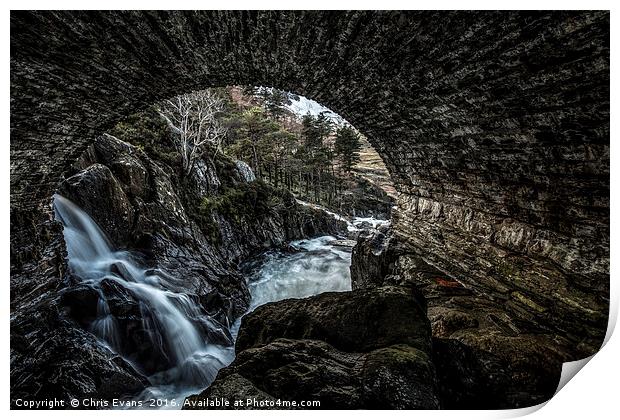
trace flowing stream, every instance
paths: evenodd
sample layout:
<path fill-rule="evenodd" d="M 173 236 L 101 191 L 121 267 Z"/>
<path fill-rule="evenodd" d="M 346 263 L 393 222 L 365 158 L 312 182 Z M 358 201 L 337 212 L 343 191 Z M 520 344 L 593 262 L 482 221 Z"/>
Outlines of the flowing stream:
<path fill-rule="evenodd" d="M 329 291 L 344 291 L 351 290 L 350 266 L 351 260 L 351 251 L 329 244 L 337 238 L 330 236 L 323 236 L 318 238 L 301 240 L 290 242 L 289 252 L 279 251 L 272 251 L 267 253 L 259 259 L 246 264 L 245 269 L 248 285 L 252 297 L 250 311 L 263 304 L 290 298 L 303 298 Z"/>
<path fill-rule="evenodd" d="M 136 398 L 144 401 L 151 398 L 182 399 L 207 387 L 213 381 L 219 370 L 234 360 L 234 342 L 240 319 L 229 329 L 207 315 L 204 309 L 184 293 L 173 292 L 170 287 L 170 275 L 162 270 L 142 267 L 130 252 L 114 250 L 105 234 L 83 210 L 62 196 L 56 195 L 54 201 L 56 217 L 63 223 L 70 270 L 86 285 L 96 290 L 99 295 L 96 318 L 90 325 L 90 331 L 113 351 L 122 355 L 139 371 L 147 375 L 152 385 Z M 331 243 L 335 238 L 328 236 L 291 242 L 288 251 L 270 251 L 244 265 L 244 269 L 251 294 L 250 311 L 263 304 L 284 299 L 306 297 L 328 291 L 345 291 L 351 289 L 350 270 L 351 250 Z M 111 312 L 109 291 L 111 282 L 117 289 L 127 292 L 139 308 L 139 321 L 147 336 L 148 350 L 165 359 L 157 368 L 146 369 L 127 351 L 119 321 Z M 220 339 L 215 342 L 208 337 L 215 332 Z M 348 230 L 355 229 L 360 220 L 355 220 Z M 375 220 L 362 220 L 374 224 Z"/>
<path fill-rule="evenodd" d="M 109 295 L 105 293 L 104 286 L 111 283 L 120 290 L 128 292 L 137 303 L 143 329 L 148 334 L 143 340 L 150 345 L 154 355 L 165 355 L 164 369 L 154 372 L 148 372 L 128 356 L 128 360 L 137 370 L 146 373 L 153 386 L 146 389 L 139 398 L 177 398 L 202 389 L 213 381 L 219 369 L 229 364 L 234 359 L 233 338 L 223 325 L 208 316 L 202 308 L 185 294 L 172 292 L 169 288 L 168 275 L 161 270 L 142 268 L 130 252 L 113 250 L 105 234 L 89 216 L 76 205 L 62 196 L 56 195 L 54 201 L 56 216 L 64 225 L 64 234 L 68 255 L 69 268 L 76 277 L 99 292 L 99 300 L 96 319 L 90 324 L 90 330 L 114 352 L 127 356 L 117 320 L 109 311 Z M 230 337 L 228 345 L 210 343 L 204 336 L 204 331 L 215 331 Z"/>

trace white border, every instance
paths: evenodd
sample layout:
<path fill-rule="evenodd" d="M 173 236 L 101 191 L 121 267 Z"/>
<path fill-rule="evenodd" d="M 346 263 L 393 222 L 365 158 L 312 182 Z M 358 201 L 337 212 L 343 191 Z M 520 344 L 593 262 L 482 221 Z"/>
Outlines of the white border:
<path fill-rule="evenodd" d="M 2 265 L 6 273 L 3 302 L 4 321 L 1 334 L 5 341 L 1 351 L 6 362 L 3 366 L 2 385 L 4 392 L 3 406 L 7 411 L 9 407 L 9 263 L 10 247 L 9 204 L 10 198 L 9 141 L 10 97 L 9 76 L 10 38 L 9 9 L 236 9 L 383 9 L 458 10 L 481 9 L 524 9 L 543 10 L 566 9 L 599 9 L 612 10 L 611 44 L 615 46 L 618 34 L 613 25 L 615 13 L 618 9 L 612 1 L 536 0 L 506 1 L 471 1 L 441 0 L 413 2 L 384 0 L 375 2 L 359 0 L 355 1 L 316 0 L 303 2 L 281 1 L 239 1 L 235 0 L 219 1 L 163 1 L 159 0 L 147 1 L 113 0 L 88 2 L 72 0 L 50 2 L 27 0 L 5 2 L 2 50 L 6 61 L 3 70 L 5 74 L 3 89 L 4 109 L 2 116 L 5 129 L 5 152 L 1 157 L 6 176 L 0 183 L 5 204 L 2 208 L 3 222 L 0 233 L 5 239 L 2 245 Z M 387 413 L 372 411 L 338 412 L 269 412 L 265 411 L 247 412 L 178 412 L 171 415 L 204 419 L 208 416 L 215 416 L 220 420 L 243 417 L 278 419 L 299 418 L 314 419 L 316 415 L 374 419 L 381 416 L 389 416 L 393 418 L 441 418 L 470 419 L 513 418 L 535 411 L 530 418 L 543 419 L 591 418 L 596 419 L 618 418 L 617 398 L 620 346 L 619 339 L 608 334 L 608 341 L 603 350 L 593 357 L 590 363 L 552 399 L 548 403 L 532 409 L 499 411 L 463 411 L 413 412 L 391 411 Z M 39 412 L 35 411 L 25 412 L 11 411 L 12 418 L 32 418 L 43 416 L 53 419 L 81 418 L 130 416 L 140 418 L 161 418 L 171 412 L 163 411 L 123 412 Z M 610 333 L 617 319 L 618 307 L 618 283 L 612 275 L 612 292 L 610 322 Z M 611 227 L 612 240 L 618 237 L 617 200 L 612 192 L 611 197 L 612 220 Z M 616 54 L 612 48 L 611 65 L 612 72 L 611 99 L 617 98 L 616 86 L 617 66 Z M 618 184 L 618 176 L 612 165 L 611 186 L 613 192 Z M 611 252 L 612 268 L 618 259 L 616 248 L 612 245 Z M 618 160 L 618 147 L 611 147 L 611 161 Z M 611 133 L 617 133 L 618 123 L 611 118 Z"/>

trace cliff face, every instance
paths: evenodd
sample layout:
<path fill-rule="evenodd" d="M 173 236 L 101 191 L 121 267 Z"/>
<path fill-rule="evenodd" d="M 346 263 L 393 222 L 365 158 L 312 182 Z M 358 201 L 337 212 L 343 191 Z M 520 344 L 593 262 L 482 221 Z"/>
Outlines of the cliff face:
<path fill-rule="evenodd" d="M 115 249 L 127 249 L 139 255 L 142 265 L 166 272 L 167 290 L 183 293 L 192 300 L 212 319 L 226 327 L 247 310 L 250 297 L 245 281 L 238 269 L 239 262 L 260 251 L 284 245 L 290 240 L 345 230 L 347 225 L 324 213 L 298 205 L 291 195 L 265 186 L 253 179 L 246 166 L 220 156 L 216 165 L 210 160 L 199 160 L 196 169 L 188 179 L 179 180 L 165 163 L 151 158 L 138 148 L 109 135 L 98 138 L 72 167 L 58 189 L 59 193 L 83 208 L 107 234 Z M 158 347 L 149 335 L 142 334 L 141 303 L 118 283 L 104 281 L 99 291 L 75 278 L 67 268 L 66 253 L 60 223 L 51 221 L 46 224 L 51 242 L 37 260 L 38 267 L 31 263 L 20 264 L 12 273 L 11 378 L 13 398 L 81 398 L 85 397 L 114 398 L 135 394 L 150 383 L 144 375 L 166 368 L 166 355 L 157 353 Z M 97 312 L 100 293 L 104 293 L 122 345 L 115 350 L 131 360 L 133 367 L 110 351 L 87 330 Z M 203 203 L 228 201 L 233 193 L 236 199 L 252 199 L 253 203 L 239 203 L 235 213 Z M 218 331 L 208 330 L 204 333 L 211 343 L 230 345 L 230 338 Z"/>

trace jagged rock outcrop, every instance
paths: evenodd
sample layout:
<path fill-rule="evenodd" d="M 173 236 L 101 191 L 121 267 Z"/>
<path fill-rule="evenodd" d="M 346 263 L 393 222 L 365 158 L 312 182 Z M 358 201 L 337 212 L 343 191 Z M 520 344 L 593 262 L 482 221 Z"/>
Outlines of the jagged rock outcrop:
<path fill-rule="evenodd" d="M 64 182 L 59 187 L 58 192 L 82 207 L 109 236 L 113 247 L 131 250 L 139 254 L 143 264 L 164 276 L 169 290 L 183 293 L 199 304 L 210 317 L 226 327 L 247 310 L 250 296 L 243 278 L 237 264 L 255 253 L 308 235 L 337 233 L 346 229 L 346 224 L 323 212 L 298 205 L 292 196 L 263 186 L 236 168 L 248 169 L 221 156 L 219 168 L 210 161 L 200 159 L 190 179 L 179 180 L 165 162 L 157 161 L 138 148 L 109 135 L 99 137 L 76 163 Z M 149 383 L 145 376 L 169 368 L 171 364 L 165 346 L 152 346 L 153 337 L 143 327 L 143 309 L 131 290 L 114 281 L 103 280 L 99 291 L 81 282 L 68 271 L 61 227 L 58 222 L 50 222 L 54 240 L 44 255 L 36 277 L 13 276 L 22 287 L 31 282 L 38 291 L 38 299 L 15 296 L 11 324 L 12 371 L 11 376 L 13 395 L 37 399 L 46 397 L 69 398 L 108 398 L 134 395 Z M 97 315 L 101 292 L 104 296 L 108 311 L 114 318 L 118 337 L 117 350 L 136 364 L 135 368 L 107 349 L 87 330 Z M 196 209 L 206 200 L 219 202 L 233 194 L 253 199 L 232 212 L 230 208 L 209 207 L 200 214 Z M 196 322 L 203 336 L 215 344 L 230 345 L 232 338 L 225 332 Z M 71 359 L 81 360 L 77 366 L 66 368 Z M 221 171 L 222 164 L 230 171 Z"/>
<path fill-rule="evenodd" d="M 358 175 L 354 175 L 351 181 L 345 184 L 346 188 L 341 197 L 339 205 L 335 210 L 337 213 L 351 217 L 374 217 L 378 219 L 387 220 L 390 218 L 392 208 L 394 205 L 394 197 L 386 193 L 380 186 L 369 180 Z M 367 170 L 372 174 L 372 169 Z M 358 169 L 357 172 L 364 172 Z"/>
<path fill-rule="evenodd" d="M 100 164 L 94 164 L 79 173 L 67 179 L 59 188 L 59 193 L 68 198 L 89 214 L 93 215 L 98 224 L 117 245 L 127 244 L 129 234 L 134 222 L 134 210 L 120 183 L 107 166 Z"/>
<path fill-rule="evenodd" d="M 381 220 L 389 220 L 395 200 L 380 187 L 367 180 L 356 175 L 350 175 L 350 179 L 342 178 L 338 199 L 333 202 L 322 202 L 321 205 L 342 216 L 351 219 L 358 217 L 372 217 Z M 315 198 L 302 195 L 299 197 L 310 202 L 315 201 Z"/>
<path fill-rule="evenodd" d="M 351 273 L 352 289 L 358 289 L 381 286 L 384 282 L 384 278 L 393 270 L 397 255 L 389 246 L 393 247 L 395 241 L 388 227 L 381 227 L 377 231 L 370 227 L 357 234 L 357 242 L 352 250 Z"/>
<path fill-rule="evenodd" d="M 549 399 L 556 390 L 563 362 L 582 358 L 594 351 L 597 344 L 584 337 L 574 343 L 558 334 L 551 328 L 537 321 L 535 316 L 506 305 L 504 296 L 496 294 L 481 294 L 473 289 L 465 287 L 456 279 L 432 266 L 419 255 L 412 253 L 390 229 L 381 231 L 367 231 L 362 233 L 352 255 L 352 285 L 354 290 L 367 290 L 390 285 L 416 291 L 426 298 L 433 339 L 433 358 L 439 379 L 441 405 L 447 408 L 510 408 L 534 405 Z"/>
<path fill-rule="evenodd" d="M 231 366 L 221 371 L 213 385 L 204 392 L 189 399 L 188 406 L 196 405 L 206 398 L 223 398 L 232 400 L 241 390 L 260 399 L 299 401 L 319 400 L 321 409 L 392 409 L 439 408 L 436 374 L 431 358 L 430 328 L 425 313 L 424 298 L 393 286 L 373 289 L 339 293 L 325 293 L 305 299 L 291 299 L 261 306 L 243 319 L 236 347 L 237 357 Z"/>

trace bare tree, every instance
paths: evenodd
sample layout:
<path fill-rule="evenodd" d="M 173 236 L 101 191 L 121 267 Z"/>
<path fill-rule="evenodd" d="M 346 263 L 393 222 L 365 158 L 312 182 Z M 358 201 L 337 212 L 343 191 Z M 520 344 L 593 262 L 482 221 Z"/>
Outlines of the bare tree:
<path fill-rule="evenodd" d="M 184 175 L 189 175 L 193 169 L 196 160 L 205 150 L 205 144 L 211 144 L 214 148 L 216 153 L 221 150 L 221 146 L 227 130 L 220 122 L 219 116 L 224 109 L 224 102 L 221 96 L 207 89 L 177 96 L 162 103 L 159 108 L 159 112 L 167 121 L 173 130 L 177 134 L 174 139 L 175 145 L 182 158 Z"/>

